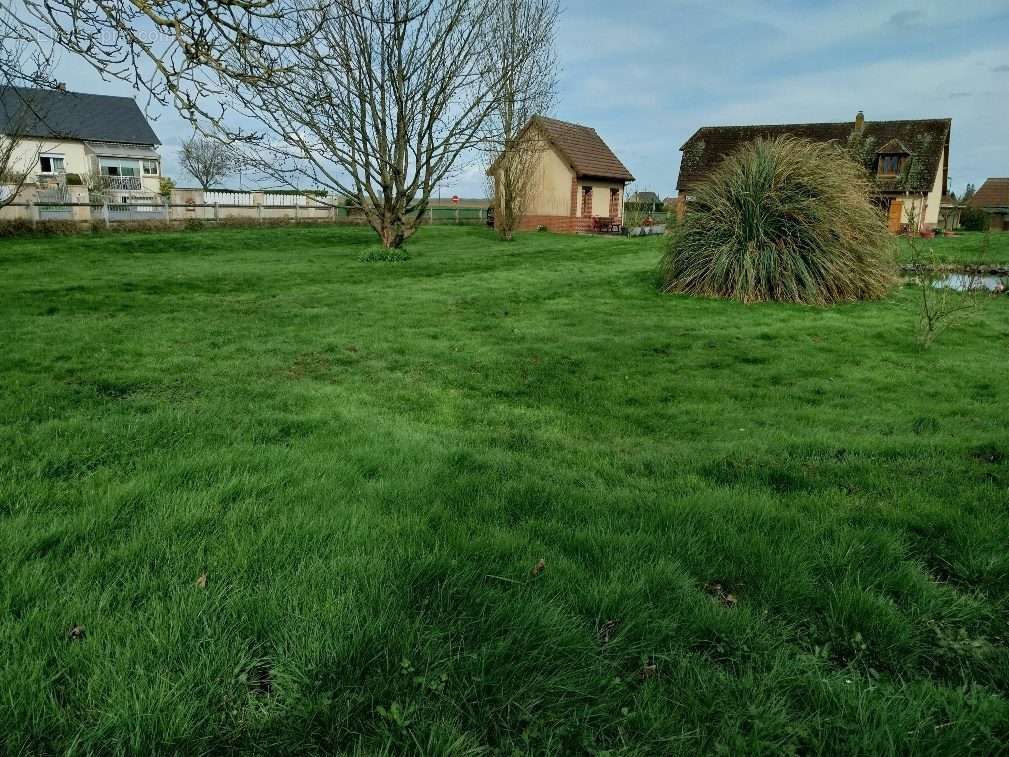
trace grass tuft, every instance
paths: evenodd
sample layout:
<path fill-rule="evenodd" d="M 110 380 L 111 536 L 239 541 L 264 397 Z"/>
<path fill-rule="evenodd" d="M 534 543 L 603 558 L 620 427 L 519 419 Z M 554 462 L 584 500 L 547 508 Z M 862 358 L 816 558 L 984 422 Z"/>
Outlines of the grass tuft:
<path fill-rule="evenodd" d="M 750 142 L 728 157 L 705 182 L 694 189 L 684 222 L 671 232 L 661 266 L 664 291 L 736 299 L 743 302 L 778 301 L 819 305 L 884 297 L 896 279 L 895 245 L 881 213 L 870 202 L 871 182 L 865 171 L 835 146 L 787 137 Z"/>
<path fill-rule="evenodd" d="M 372 262 L 404 262 L 410 259 L 410 255 L 402 248 L 385 248 L 378 246 L 374 246 L 369 248 L 360 254 L 358 258 L 359 262 L 371 263 Z"/>

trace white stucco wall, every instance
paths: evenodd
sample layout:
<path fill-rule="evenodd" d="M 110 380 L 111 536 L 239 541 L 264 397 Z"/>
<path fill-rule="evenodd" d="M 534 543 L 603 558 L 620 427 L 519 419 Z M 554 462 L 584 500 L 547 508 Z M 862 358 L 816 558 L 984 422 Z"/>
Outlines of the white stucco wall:
<path fill-rule="evenodd" d="M 932 229 L 938 224 L 940 210 L 944 190 L 943 181 L 943 167 L 945 160 L 945 149 L 941 155 L 933 186 L 926 195 L 919 194 L 910 194 L 898 197 L 902 202 L 904 219 L 905 223 L 909 222 L 912 215 L 918 218 L 919 228 Z"/>
<path fill-rule="evenodd" d="M 526 215 L 566 216 L 570 214 L 571 183 L 573 175 L 572 170 L 552 147 L 541 150 L 534 174 L 535 178 L 530 185 L 530 190 L 525 209 Z"/>
<path fill-rule="evenodd" d="M 64 159 L 64 170 L 68 173 L 87 173 L 93 170 L 89 156 L 82 142 L 32 139 L 21 139 L 15 146 L 12 163 L 16 166 L 17 171 L 26 171 L 33 176 L 40 172 L 39 154 L 53 154 L 62 155 Z"/>

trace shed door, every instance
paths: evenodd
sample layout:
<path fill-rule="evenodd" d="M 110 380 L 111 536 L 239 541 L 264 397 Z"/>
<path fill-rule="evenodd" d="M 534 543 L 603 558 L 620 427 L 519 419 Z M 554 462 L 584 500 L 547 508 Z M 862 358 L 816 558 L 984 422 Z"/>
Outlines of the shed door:
<path fill-rule="evenodd" d="M 901 199 L 893 199 L 890 204 L 888 215 L 888 227 L 891 232 L 900 232 L 903 215 L 903 204 Z"/>

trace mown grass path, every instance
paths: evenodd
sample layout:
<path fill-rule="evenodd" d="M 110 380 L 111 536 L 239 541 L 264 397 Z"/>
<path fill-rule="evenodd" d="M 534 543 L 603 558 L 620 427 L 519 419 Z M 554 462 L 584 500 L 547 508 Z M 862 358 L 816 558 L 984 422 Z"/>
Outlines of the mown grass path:
<path fill-rule="evenodd" d="M 885 301 L 826 309 L 730 303 L 656 294 L 656 241 L 528 235 L 507 246 L 482 229 L 424 229 L 405 263 L 359 263 L 372 237 L 361 229 L 296 228 L 0 241 L 0 554 L 0 753 L 52 753 L 667 754 L 728 753 L 993 754 L 1009 746 L 1009 433 L 1009 299 L 988 300 L 973 319 L 922 353 L 915 344 L 915 297 L 901 290 Z"/>

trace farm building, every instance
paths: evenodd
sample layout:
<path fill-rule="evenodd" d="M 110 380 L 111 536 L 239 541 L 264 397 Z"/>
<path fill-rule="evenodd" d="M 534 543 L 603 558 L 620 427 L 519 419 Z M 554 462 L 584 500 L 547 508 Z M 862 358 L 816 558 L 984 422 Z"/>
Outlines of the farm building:
<path fill-rule="evenodd" d="M 552 231 L 570 233 L 591 230 L 602 225 L 618 225 L 622 222 L 624 187 L 635 178 L 593 128 L 539 116 L 535 116 L 524 128 L 519 138 L 520 149 L 528 150 L 532 156 L 522 202 L 522 216 L 518 228 L 528 230 L 542 226 Z M 488 170 L 488 175 L 494 177 L 498 192 L 502 191 L 499 173 L 500 157 Z"/>
<path fill-rule="evenodd" d="M 989 217 L 989 222 L 991 230 L 1009 230 L 1009 177 L 1005 178 L 988 178 L 968 201 L 969 206 L 982 209 Z"/>

